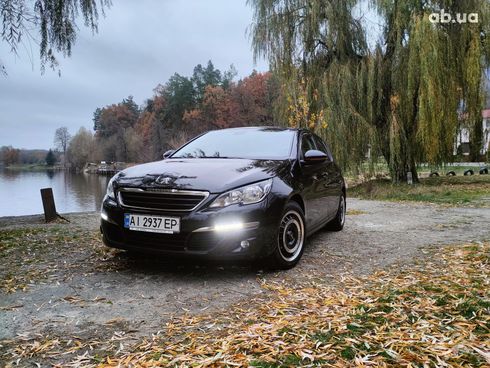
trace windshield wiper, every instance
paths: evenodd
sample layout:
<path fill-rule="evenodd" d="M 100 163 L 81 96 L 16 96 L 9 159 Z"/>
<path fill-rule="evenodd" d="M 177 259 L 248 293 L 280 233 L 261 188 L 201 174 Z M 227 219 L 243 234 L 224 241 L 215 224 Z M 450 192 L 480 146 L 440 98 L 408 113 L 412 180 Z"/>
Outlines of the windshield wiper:
<path fill-rule="evenodd" d="M 174 156 L 170 158 L 174 158 L 183 159 L 194 158 L 213 159 L 240 159 L 240 157 L 224 156 Z"/>
<path fill-rule="evenodd" d="M 239 157 L 223 156 L 198 156 L 195 158 L 207 158 L 224 159 L 235 159 Z"/>

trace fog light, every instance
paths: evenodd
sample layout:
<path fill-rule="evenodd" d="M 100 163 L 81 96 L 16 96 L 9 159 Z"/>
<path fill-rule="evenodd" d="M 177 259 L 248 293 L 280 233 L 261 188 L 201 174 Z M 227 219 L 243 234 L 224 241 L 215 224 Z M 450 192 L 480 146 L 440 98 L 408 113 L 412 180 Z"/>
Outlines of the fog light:
<path fill-rule="evenodd" d="M 240 247 L 243 249 L 245 249 L 249 247 L 250 245 L 249 241 L 247 240 L 243 240 L 242 242 L 241 240 Z"/>
<path fill-rule="evenodd" d="M 217 224 L 214 226 L 214 230 L 218 232 L 230 231 L 243 229 L 243 223 L 241 222 L 237 222 L 235 223 L 229 223 L 221 224 Z"/>
<path fill-rule="evenodd" d="M 101 217 L 103 220 L 108 221 L 108 215 L 104 212 L 102 210 L 100 217 L 101 215 Z"/>

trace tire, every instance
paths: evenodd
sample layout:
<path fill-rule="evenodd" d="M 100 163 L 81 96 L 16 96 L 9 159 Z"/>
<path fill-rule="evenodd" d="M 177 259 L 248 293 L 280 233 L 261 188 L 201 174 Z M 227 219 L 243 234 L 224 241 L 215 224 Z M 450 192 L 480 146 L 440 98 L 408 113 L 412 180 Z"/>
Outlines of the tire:
<path fill-rule="evenodd" d="M 450 171 L 446 173 L 446 176 L 456 176 L 456 175 L 455 171 Z"/>
<path fill-rule="evenodd" d="M 439 173 L 437 172 L 432 172 L 428 175 L 431 177 L 439 177 Z"/>
<path fill-rule="evenodd" d="M 479 174 L 482 175 L 488 174 L 488 168 L 482 168 L 481 170 L 480 168 Z"/>
<path fill-rule="evenodd" d="M 295 202 L 291 201 L 286 206 L 280 222 L 274 250 L 270 257 L 272 262 L 272 266 L 277 269 L 289 269 L 293 267 L 298 263 L 302 256 L 306 239 L 306 231 L 304 214 L 302 208 Z"/>
<path fill-rule="evenodd" d="M 474 173 L 474 171 L 470 169 L 469 169 L 464 172 L 464 176 L 472 176 Z"/>
<path fill-rule="evenodd" d="M 334 219 L 328 223 L 325 227 L 327 230 L 336 231 L 341 231 L 343 228 L 345 223 L 346 207 L 346 201 L 345 194 L 342 194 L 340 199 L 339 208 L 338 207 L 337 213 Z"/>

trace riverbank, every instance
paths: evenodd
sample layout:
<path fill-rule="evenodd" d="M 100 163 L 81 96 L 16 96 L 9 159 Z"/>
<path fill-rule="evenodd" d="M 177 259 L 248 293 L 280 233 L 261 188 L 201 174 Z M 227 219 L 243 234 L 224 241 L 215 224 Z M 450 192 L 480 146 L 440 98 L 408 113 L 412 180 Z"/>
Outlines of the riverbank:
<path fill-rule="evenodd" d="M 44 214 L 39 214 L 15 216 L 0 216 L 0 231 L 4 230 L 31 227 L 39 227 L 50 226 L 54 224 L 63 224 L 67 225 L 70 224 L 91 229 L 95 228 L 99 220 L 100 212 L 98 211 L 86 211 L 80 212 L 62 214 L 63 217 L 69 219 L 70 223 L 60 218 L 48 224 L 45 221 Z"/>
<path fill-rule="evenodd" d="M 2 169 L 12 170 L 23 171 L 58 171 L 67 170 L 66 168 L 60 165 L 56 165 L 50 166 L 43 164 L 19 164 L 17 165 L 11 165 L 2 167 Z"/>
<path fill-rule="evenodd" d="M 408 358 L 410 344 L 414 346 L 413 359 L 437 364 L 437 358 L 449 364 L 484 365 L 483 357 L 470 346 L 486 352 L 488 340 L 486 300 L 490 297 L 472 293 L 487 283 L 488 265 L 483 263 L 489 247 L 482 242 L 490 240 L 488 224 L 489 208 L 449 207 L 412 203 L 396 203 L 350 199 L 345 229 L 341 232 L 322 231 L 309 238 L 303 258 L 296 268 L 283 272 L 268 271 L 262 263 L 244 264 L 201 262 L 140 256 L 107 248 L 102 243 L 98 228 L 99 216 L 96 212 L 65 215 L 72 222 L 38 223 L 40 217 L 15 218 L 15 223 L 0 228 L 0 334 L 0 361 L 20 365 L 95 367 L 99 364 L 157 366 L 187 365 L 194 361 L 220 366 L 230 363 L 263 367 L 300 364 L 319 365 L 353 365 L 357 359 L 402 366 Z M 479 276 L 464 290 L 448 288 L 450 280 L 464 280 L 459 275 Z M 422 341 L 430 341 L 430 335 L 448 343 L 433 350 Z M 449 344 L 453 336 L 451 330 L 460 335 L 457 346 Z M 442 297 L 446 292 L 460 296 L 456 299 Z M 413 309 L 416 313 L 403 315 L 404 307 Z M 416 341 L 409 343 L 412 331 Z"/>

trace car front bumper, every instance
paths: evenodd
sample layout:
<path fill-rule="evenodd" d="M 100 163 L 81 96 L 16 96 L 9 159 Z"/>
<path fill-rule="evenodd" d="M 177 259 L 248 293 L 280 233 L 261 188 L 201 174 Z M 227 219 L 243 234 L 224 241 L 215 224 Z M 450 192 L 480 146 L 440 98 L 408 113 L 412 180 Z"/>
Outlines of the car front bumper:
<path fill-rule="evenodd" d="M 104 242 L 107 246 L 115 248 L 168 255 L 199 257 L 210 259 L 251 259 L 266 256 L 272 252 L 275 244 L 281 214 L 285 203 L 284 199 L 271 194 L 260 203 L 242 206 L 234 205 L 216 210 L 208 210 L 206 204 L 191 212 L 164 212 L 152 210 L 139 210 L 124 208 L 114 200 L 106 197 L 103 202 L 101 212 L 101 226 Z M 161 216 L 180 216 L 180 232 L 176 234 L 164 234 L 130 230 L 124 227 L 124 213 Z M 228 224 L 239 223 L 243 226 L 239 229 L 216 228 L 216 224 Z"/>

